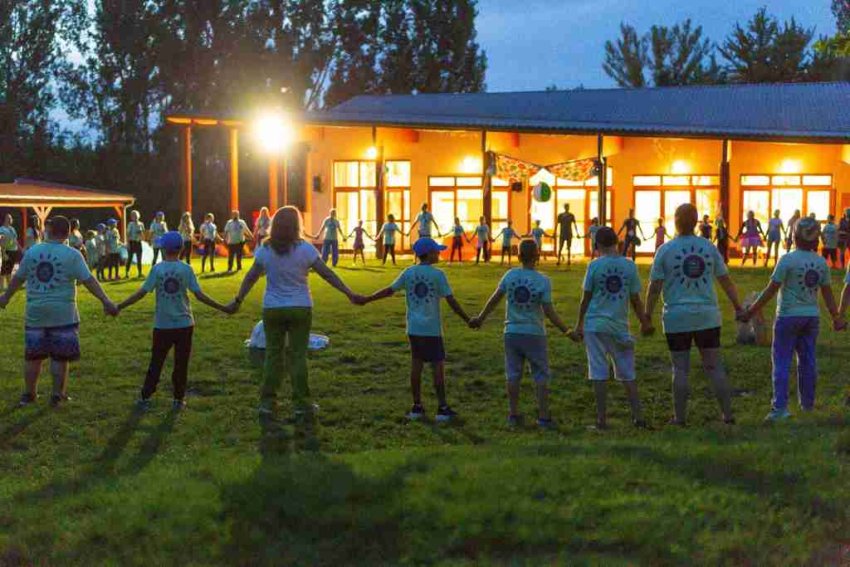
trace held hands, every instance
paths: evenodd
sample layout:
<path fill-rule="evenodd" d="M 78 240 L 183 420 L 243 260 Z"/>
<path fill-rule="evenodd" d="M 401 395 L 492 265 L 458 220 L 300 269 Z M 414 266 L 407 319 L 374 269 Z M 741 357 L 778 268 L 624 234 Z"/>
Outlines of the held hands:
<path fill-rule="evenodd" d="M 483 322 L 480 317 L 473 317 L 469 319 L 468 324 L 469 328 L 472 329 L 476 330 L 480 329 L 483 323 Z"/>
<path fill-rule="evenodd" d="M 655 329 L 652 323 L 651 319 L 644 317 L 640 322 L 640 329 L 641 335 L 646 337 L 651 336 L 655 333 Z"/>
<path fill-rule="evenodd" d="M 837 314 L 833 318 L 833 331 L 846 331 L 848 327 L 848 323 L 847 322 L 842 315 Z"/>
<path fill-rule="evenodd" d="M 227 314 L 230 315 L 236 314 L 240 310 L 241 303 L 234 299 L 233 301 L 223 307 L 222 311 Z"/>
<path fill-rule="evenodd" d="M 348 296 L 350 302 L 354 305 L 363 306 L 369 303 L 369 298 L 365 296 L 358 294 L 354 293 L 350 293 Z"/>
<path fill-rule="evenodd" d="M 741 308 L 736 310 L 735 319 L 740 322 L 745 323 L 749 322 L 751 318 L 752 318 L 754 314 L 751 309 L 747 308 L 748 309 Z"/>
<path fill-rule="evenodd" d="M 583 324 L 579 324 L 573 329 L 567 329 L 565 334 L 572 342 L 579 343 L 583 342 L 584 334 Z"/>
<path fill-rule="evenodd" d="M 104 304 L 104 313 L 109 316 L 113 317 L 117 317 L 120 312 L 120 307 L 110 301 Z"/>

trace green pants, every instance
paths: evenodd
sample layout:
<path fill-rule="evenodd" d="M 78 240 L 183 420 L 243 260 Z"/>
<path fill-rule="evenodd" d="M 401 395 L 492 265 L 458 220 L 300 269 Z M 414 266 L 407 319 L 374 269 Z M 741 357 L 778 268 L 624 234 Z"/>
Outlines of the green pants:
<path fill-rule="evenodd" d="M 308 383 L 307 352 L 312 319 L 312 309 L 304 307 L 280 308 L 264 309 L 263 318 L 266 341 L 266 351 L 264 367 L 264 378 L 261 395 L 264 404 L 273 403 L 287 371 L 291 378 L 293 402 L 296 410 L 309 408 L 310 394 Z"/>

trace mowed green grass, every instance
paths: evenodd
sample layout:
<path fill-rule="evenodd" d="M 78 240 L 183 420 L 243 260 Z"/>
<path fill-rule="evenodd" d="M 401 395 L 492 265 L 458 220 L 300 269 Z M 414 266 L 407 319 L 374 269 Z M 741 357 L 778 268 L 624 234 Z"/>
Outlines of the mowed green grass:
<path fill-rule="evenodd" d="M 322 282 L 314 280 L 314 330 L 332 338 L 329 349 L 310 355 L 310 382 L 321 411 L 315 428 L 286 423 L 263 431 L 257 419 L 258 378 L 241 345 L 260 315 L 262 282 L 232 319 L 196 304 L 197 321 L 188 410 L 171 414 L 168 367 L 152 411 L 140 416 L 132 408 L 148 362 L 153 297 L 113 320 L 105 317 L 96 301 L 81 291 L 83 361 L 73 366 L 70 390 L 74 402 L 58 410 L 48 409 L 49 377 L 45 374 L 37 407 L 12 409 L 21 389 L 23 295 L 0 315 L 2 321 L 0 403 L 0 565 L 33 564 L 211 565 L 474 564 L 817 564 L 838 562 L 850 539 L 850 435 L 848 431 L 848 335 L 825 330 L 819 345 L 818 411 L 777 427 L 762 425 L 771 393 L 769 348 L 735 346 L 731 307 L 724 299 L 724 353 L 736 394 L 737 426 L 719 425 L 717 406 L 694 357 L 690 427 L 683 430 L 663 426 L 670 414 L 668 355 L 661 334 L 639 341 L 637 363 L 641 395 L 652 431 L 631 428 L 625 398 L 615 383 L 610 390 L 611 429 L 603 433 L 587 430 L 595 415 L 582 347 L 554 333 L 550 337 L 553 414 L 558 430 L 507 429 L 500 311 L 478 332 L 467 329 L 445 306 L 449 400 L 463 418 L 457 424 L 409 423 L 402 417 L 410 405 L 403 297 L 357 309 Z M 470 313 L 478 312 L 504 269 L 467 265 L 445 267 L 457 298 Z M 557 270 L 548 264 L 557 310 L 571 323 L 575 320 L 584 266 Z M 388 284 L 401 268 L 350 268 L 346 258 L 338 272 L 357 291 L 368 292 Z M 205 291 L 224 302 L 234 296 L 240 277 L 203 277 Z M 761 289 L 769 273 L 761 268 L 733 271 L 742 292 Z M 112 298 L 121 299 L 137 288 L 138 280 L 105 285 Z M 534 414 L 532 387 L 526 379 L 522 402 L 525 415 Z M 428 388 L 425 407 L 432 413 L 437 407 Z M 281 391 L 287 413 L 289 389 Z"/>

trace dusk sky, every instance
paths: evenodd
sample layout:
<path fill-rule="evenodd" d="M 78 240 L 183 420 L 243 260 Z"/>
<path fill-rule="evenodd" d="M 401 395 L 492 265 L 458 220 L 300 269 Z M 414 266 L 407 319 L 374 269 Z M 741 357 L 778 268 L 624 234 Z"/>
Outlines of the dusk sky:
<path fill-rule="evenodd" d="M 816 28 L 816 36 L 835 33 L 835 22 L 830 10 L 830 0 L 480 0 L 477 24 L 479 40 L 489 59 L 486 79 L 488 91 L 541 90 L 554 83 L 561 88 L 571 88 L 583 85 L 588 88 L 600 88 L 617 86 L 602 70 L 605 40 L 617 38 L 620 21 L 632 24 L 642 33 L 654 24 L 673 24 L 689 17 L 697 24 L 702 25 L 707 36 L 718 44 L 730 32 L 736 21 L 746 22 L 760 7 L 767 6 L 769 12 L 782 19 L 794 17 L 803 25 Z"/>

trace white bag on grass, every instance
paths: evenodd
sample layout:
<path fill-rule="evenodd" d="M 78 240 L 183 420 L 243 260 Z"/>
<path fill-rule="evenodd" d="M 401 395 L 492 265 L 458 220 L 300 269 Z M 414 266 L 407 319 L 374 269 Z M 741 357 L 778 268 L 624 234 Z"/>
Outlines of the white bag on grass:
<path fill-rule="evenodd" d="M 266 339 L 263 321 L 259 321 L 254 327 L 249 338 L 246 342 L 246 347 L 254 349 L 266 349 Z M 311 333 L 309 339 L 308 350 L 321 350 L 325 348 L 329 345 L 329 338 L 323 335 Z"/>

